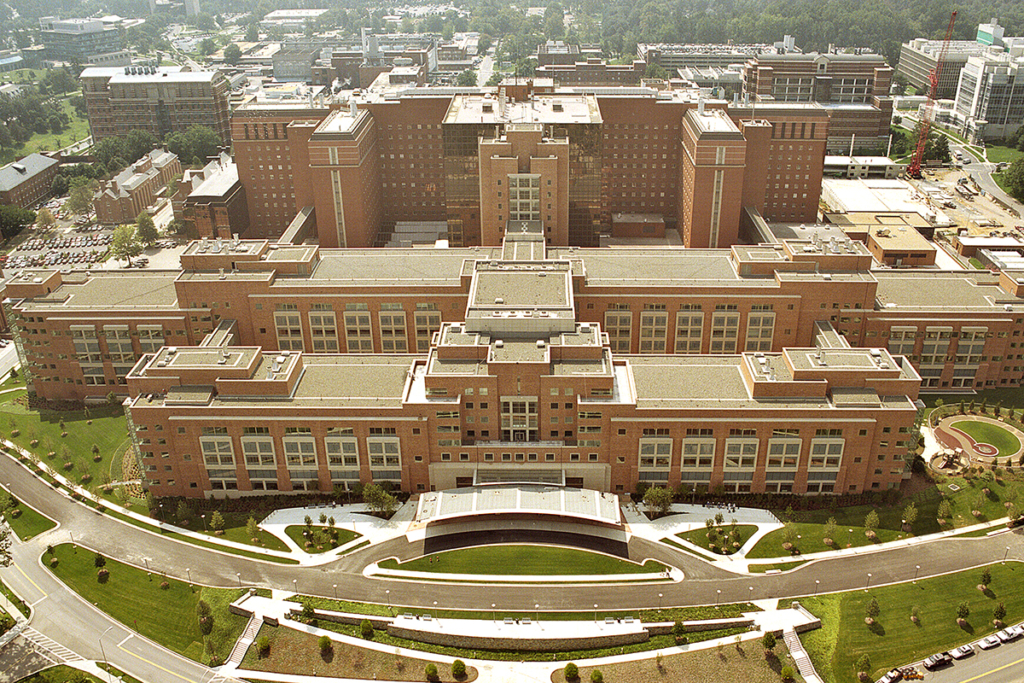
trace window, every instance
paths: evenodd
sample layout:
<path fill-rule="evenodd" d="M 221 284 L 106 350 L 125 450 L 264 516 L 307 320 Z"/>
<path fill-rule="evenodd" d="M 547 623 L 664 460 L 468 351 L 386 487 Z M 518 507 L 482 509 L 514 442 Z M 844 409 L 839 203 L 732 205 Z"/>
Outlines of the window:
<path fill-rule="evenodd" d="M 664 353 L 666 349 L 668 314 L 664 312 L 644 311 L 640 313 L 640 353 Z"/>
<path fill-rule="evenodd" d="M 677 313 L 676 324 L 675 352 L 681 354 L 700 354 L 703 332 L 703 312 L 681 311 Z"/>
<path fill-rule="evenodd" d="M 837 469 L 840 467 L 845 443 L 843 439 L 826 439 L 816 438 L 811 441 L 810 452 L 810 459 L 808 465 L 808 469 Z"/>
<path fill-rule="evenodd" d="M 317 467 L 316 456 L 316 447 L 314 438 L 310 435 L 293 434 L 285 436 L 282 441 L 287 465 L 290 469 L 294 467 L 311 468 Z"/>
<path fill-rule="evenodd" d="M 609 336 L 610 347 L 613 352 L 618 352 L 629 353 L 631 346 L 631 332 L 632 314 L 627 311 L 608 311 L 605 315 L 605 330 Z"/>
<path fill-rule="evenodd" d="M 336 318 L 335 313 L 328 311 L 311 311 L 309 315 L 312 341 L 312 352 L 317 353 L 337 353 L 339 349 Z"/>
<path fill-rule="evenodd" d="M 298 312 L 287 312 L 277 311 L 274 315 L 279 350 L 291 350 L 304 351 L 302 332 L 301 318 Z"/>
<path fill-rule="evenodd" d="M 397 437 L 367 437 L 367 450 L 369 457 L 371 472 L 374 480 L 401 480 L 401 457 L 400 442 Z"/>
<path fill-rule="evenodd" d="M 275 452 L 273 439 L 269 436 L 254 436 L 246 435 L 241 438 L 241 445 L 244 458 L 247 466 L 275 466 Z"/>
<path fill-rule="evenodd" d="M 768 444 L 767 469 L 794 469 L 798 466 L 801 443 L 799 439 L 769 439 Z"/>
<path fill-rule="evenodd" d="M 731 354 L 736 352 L 739 321 L 739 313 L 731 313 L 717 312 L 713 314 L 712 321 L 710 352 L 714 354 Z"/>
<path fill-rule="evenodd" d="M 408 353 L 406 326 L 406 319 L 404 311 L 396 311 L 380 311 L 379 320 L 381 340 L 381 348 L 384 353 Z"/>
<path fill-rule="evenodd" d="M 417 309 L 414 316 L 415 331 L 416 343 L 418 352 L 425 352 L 429 350 L 432 334 L 441 328 L 441 314 L 435 310 L 420 310 L 420 306 L 432 305 L 434 304 L 417 304 Z"/>
<path fill-rule="evenodd" d="M 345 311 L 344 316 L 346 339 L 346 348 L 349 353 L 373 353 L 373 343 L 369 311 Z"/>
<path fill-rule="evenodd" d="M 745 350 L 749 352 L 754 351 L 770 351 L 772 347 L 772 340 L 774 331 L 775 317 L 774 312 L 751 312 L 748 317 L 746 343 Z"/>
<path fill-rule="evenodd" d="M 913 355 L 914 349 L 916 342 L 916 327 L 893 327 L 890 331 L 888 346 L 889 352 L 894 355 L 904 355 L 908 356 Z"/>
<path fill-rule="evenodd" d="M 758 448 L 758 441 L 751 439 L 726 439 L 724 467 L 727 469 L 753 469 L 756 464 L 756 459 Z"/>
<path fill-rule="evenodd" d="M 234 462 L 233 447 L 231 438 L 227 436 L 202 436 L 200 439 L 200 445 L 204 460 L 204 463 L 208 466 L 234 466 Z"/>

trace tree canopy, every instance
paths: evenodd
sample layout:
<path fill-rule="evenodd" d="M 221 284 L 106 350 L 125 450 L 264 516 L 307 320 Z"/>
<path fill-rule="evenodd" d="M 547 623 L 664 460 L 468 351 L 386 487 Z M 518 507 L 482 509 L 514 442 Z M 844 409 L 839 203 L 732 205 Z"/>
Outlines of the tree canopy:
<path fill-rule="evenodd" d="M 9 239 L 18 234 L 27 226 L 32 224 L 36 218 L 35 212 L 17 206 L 9 205 L 0 205 L 0 232 L 5 239 Z"/>
<path fill-rule="evenodd" d="M 142 245 L 139 240 L 134 226 L 126 224 L 117 226 L 113 234 L 111 246 L 112 255 L 116 258 L 123 259 L 127 262 L 132 258 L 139 255 L 142 251 Z"/>

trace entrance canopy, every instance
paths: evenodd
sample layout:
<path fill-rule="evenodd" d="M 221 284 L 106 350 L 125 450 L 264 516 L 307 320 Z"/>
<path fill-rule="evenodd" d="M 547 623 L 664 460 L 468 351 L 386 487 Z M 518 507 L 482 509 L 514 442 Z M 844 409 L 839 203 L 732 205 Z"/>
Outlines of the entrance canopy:
<path fill-rule="evenodd" d="M 496 484 L 490 485 L 452 489 L 424 494 L 420 498 L 415 520 L 423 524 L 463 518 L 502 515 L 521 517 L 525 515 L 545 515 L 619 527 L 622 523 L 618 499 L 612 494 L 593 490 L 524 484 L 514 485 Z"/>

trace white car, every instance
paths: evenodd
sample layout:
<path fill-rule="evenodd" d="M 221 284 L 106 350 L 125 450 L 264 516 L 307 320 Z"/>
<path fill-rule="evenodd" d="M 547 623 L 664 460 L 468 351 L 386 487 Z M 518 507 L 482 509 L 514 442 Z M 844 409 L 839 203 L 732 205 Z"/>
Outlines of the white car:
<path fill-rule="evenodd" d="M 1020 633 L 1016 629 L 1012 628 L 1008 628 L 998 632 L 996 635 L 998 639 L 1002 642 L 1008 642 L 1020 636 Z"/>
<path fill-rule="evenodd" d="M 1001 644 L 1001 640 L 997 637 L 993 635 L 985 638 L 978 642 L 978 645 L 981 649 L 986 650 L 999 646 Z"/>
<path fill-rule="evenodd" d="M 949 653 L 954 659 L 962 659 L 976 653 L 972 645 L 964 645 L 950 650 Z"/>

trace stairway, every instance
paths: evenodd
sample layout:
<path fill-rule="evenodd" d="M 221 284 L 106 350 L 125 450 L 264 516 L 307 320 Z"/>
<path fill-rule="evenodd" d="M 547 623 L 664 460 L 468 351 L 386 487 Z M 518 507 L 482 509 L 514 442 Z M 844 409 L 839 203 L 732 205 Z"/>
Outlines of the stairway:
<path fill-rule="evenodd" d="M 226 663 L 226 666 L 237 667 L 241 662 L 246 652 L 255 639 L 258 632 L 262 624 L 262 617 L 258 616 L 254 614 L 250 619 L 245 629 L 242 634 L 236 642 Z"/>
<path fill-rule="evenodd" d="M 818 675 L 796 632 L 791 629 L 786 629 L 783 633 L 785 643 L 789 651 L 800 674 L 807 683 L 822 683 L 822 679 Z"/>

